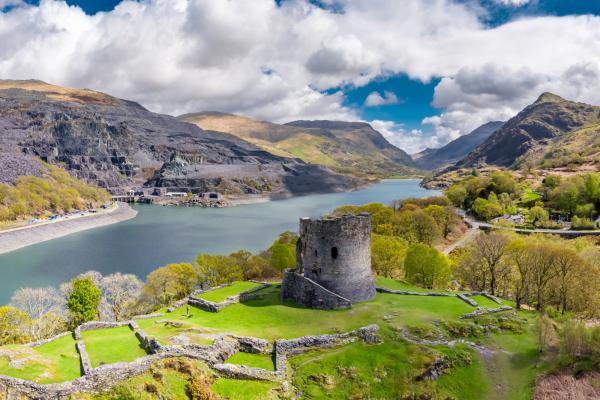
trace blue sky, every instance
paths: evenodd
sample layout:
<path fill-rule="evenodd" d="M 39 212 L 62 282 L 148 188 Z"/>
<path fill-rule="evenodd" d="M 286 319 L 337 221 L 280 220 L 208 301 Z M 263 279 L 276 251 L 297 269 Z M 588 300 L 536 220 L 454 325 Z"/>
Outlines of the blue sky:
<path fill-rule="evenodd" d="M 300 119 L 350 119 L 370 122 L 395 144 L 409 152 L 440 146 L 488 121 L 510 118 L 544 91 L 551 91 L 570 99 L 600 104 L 600 17 L 600 1 L 592 0 L 275 0 L 140 0 L 114 10 L 121 0 L 68 0 L 61 2 L 30 0 L 0 0 L 7 29 L 0 33 L 0 78 L 35 78 L 62 85 L 96 89 L 139 102 L 153 111 L 175 114 L 205 110 L 220 110 L 278 122 Z"/>

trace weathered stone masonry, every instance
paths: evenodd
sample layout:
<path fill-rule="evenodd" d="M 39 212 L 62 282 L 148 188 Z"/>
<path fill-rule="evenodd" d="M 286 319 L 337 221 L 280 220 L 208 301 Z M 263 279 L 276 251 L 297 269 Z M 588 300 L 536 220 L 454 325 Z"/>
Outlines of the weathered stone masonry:
<path fill-rule="evenodd" d="M 314 220 L 307 218 L 300 219 L 300 237 L 297 244 L 297 259 L 296 270 L 285 271 L 281 294 L 284 300 L 291 300 L 308 307 L 326 309 L 340 309 L 350 307 L 352 303 L 369 300 L 375 296 L 375 288 L 372 275 L 370 239 L 371 219 L 369 214 L 364 213 L 357 215 L 346 215 L 339 217 L 326 217 Z"/>

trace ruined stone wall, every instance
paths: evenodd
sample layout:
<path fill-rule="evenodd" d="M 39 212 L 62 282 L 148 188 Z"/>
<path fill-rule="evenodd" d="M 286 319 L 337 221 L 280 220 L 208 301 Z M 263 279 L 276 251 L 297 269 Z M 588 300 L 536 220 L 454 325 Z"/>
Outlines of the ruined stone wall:
<path fill-rule="evenodd" d="M 351 307 L 352 303 L 351 301 L 338 295 L 323 287 L 311 280 L 293 271 L 286 271 L 281 289 L 281 295 L 283 300 L 291 300 L 307 307 L 319 309 L 346 309 Z"/>
<path fill-rule="evenodd" d="M 360 214 L 355 216 L 349 215 L 333 218 L 323 218 L 315 220 L 304 218 L 300 220 L 300 237 L 297 247 L 297 272 L 302 273 L 306 277 L 333 292 L 353 302 L 369 300 L 375 296 L 375 290 L 371 267 L 371 246 L 370 242 L 371 226 L 371 218 L 369 214 Z"/>

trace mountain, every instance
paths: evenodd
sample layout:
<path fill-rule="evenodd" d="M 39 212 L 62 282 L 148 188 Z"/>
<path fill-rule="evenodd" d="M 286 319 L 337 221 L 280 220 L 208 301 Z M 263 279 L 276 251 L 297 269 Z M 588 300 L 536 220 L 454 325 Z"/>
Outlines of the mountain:
<path fill-rule="evenodd" d="M 534 103 L 528 106 L 507 122 L 482 144 L 457 163 L 455 167 L 472 167 L 483 163 L 498 166 L 516 168 L 526 163 L 533 166 L 546 167 L 560 167 L 562 163 L 566 165 L 572 160 L 579 162 L 590 162 L 600 150 L 600 107 L 569 101 L 550 93 L 543 93 Z"/>
<path fill-rule="evenodd" d="M 201 192 L 211 190 L 240 194 L 266 192 L 286 194 L 295 194 L 341 190 L 354 187 L 360 182 L 317 165 L 309 165 L 300 160 L 274 155 L 234 136 L 204 130 L 171 116 L 153 113 L 136 103 L 91 90 L 66 88 L 32 80 L 26 81 L 0 80 L 0 181 L 13 182 L 20 175 L 40 175 L 40 160 L 63 167 L 76 177 L 118 194 L 131 187 L 150 186 L 167 187 L 173 190 Z"/>
<path fill-rule="evenodd" d="M 324 121 L 296 121 L 281 125 L 240 116 L 213 112 L 202 112 L 200 113 L 181 115 L 179 119 L 193 123 L 203 129 L 225 132 L 252 143 L 265 150 L 281 156 L 298 158 L 308 163 L 325 165 L 338 172 L 362 176 L 388 177 L 395 175 L 415 174 L 416 170 L 414 163 L 408 154 L 389 143 L 381 134 L 366 123 L 358 122 Z"/>
<path fill-rule="evenodd" d="M 432 170 L 446 165 L 455 163 L 464 157 L 481 144 L 505 123 L 501 121 L 493 121 L 482 125 L 468 134 L 462 136 L 437 149 L 426 149 L 419 153 L 413 155 L 414 162 L 420 169 Z"/>

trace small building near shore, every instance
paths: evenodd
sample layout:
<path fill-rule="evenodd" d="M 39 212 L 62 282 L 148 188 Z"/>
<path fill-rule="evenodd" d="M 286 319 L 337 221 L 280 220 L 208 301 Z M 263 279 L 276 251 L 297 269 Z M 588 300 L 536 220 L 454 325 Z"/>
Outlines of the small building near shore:
<path fill-rule="evenodd" d="M 215 201 L 219 201 L 223 199 L 223 195 L 221 193 L 215 192 L 203 192 L 205 193 L 201 193 L 199 197 L 204 200 Z"/>
<path fill-rule="evenodd" d="M 164 195 L 167 197 L 183 197 L 187 196 L 188 193 L 186 192 L 168 192 Z"/>

